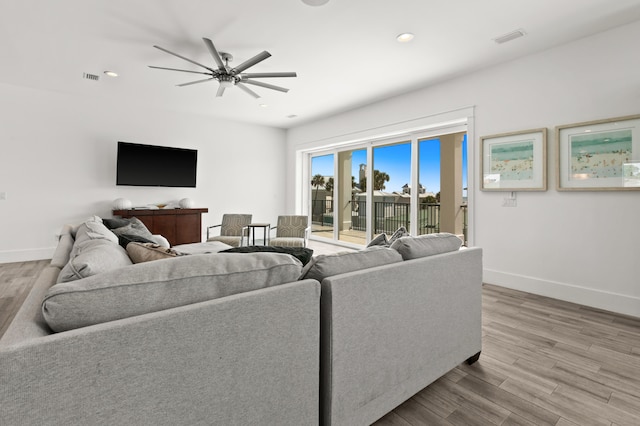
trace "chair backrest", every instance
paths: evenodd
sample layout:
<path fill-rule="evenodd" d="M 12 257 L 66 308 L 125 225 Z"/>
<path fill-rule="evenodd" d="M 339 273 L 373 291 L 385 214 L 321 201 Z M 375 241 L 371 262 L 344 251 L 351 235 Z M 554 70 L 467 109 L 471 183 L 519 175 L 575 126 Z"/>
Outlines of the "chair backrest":
<path fill-rule="evenodd" d="M 308 216 L 298 215 L 285 215 L 278 217 L 276 233 L 276 237 L 301 238 L 305 238 L 305 231 L 308 226 Z"/>
<path fill-rule="evenodd" d="M 220 232 L 220 236 L 242 236 L 242 229 L 251 223 L 252 219 L 252 214 L 223 214 L 222 222 Z"/>

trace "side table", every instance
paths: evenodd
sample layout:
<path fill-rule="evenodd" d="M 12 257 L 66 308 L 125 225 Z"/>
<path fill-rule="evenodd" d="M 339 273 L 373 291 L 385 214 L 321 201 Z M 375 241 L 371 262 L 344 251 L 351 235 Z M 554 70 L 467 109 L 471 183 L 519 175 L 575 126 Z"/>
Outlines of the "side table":
<path fill-rule="evenodd" d="M 249 242 L 249 237 L 253 238 L 252 239 L 252 245 L 255 245 L 255 238 L 256 228 L 263 228 L 263 245 L 267 246 L 269 241 L 270 223 L 252 223 L 248 225 L 249 231 L 247 241 L 247 245 Z"/>

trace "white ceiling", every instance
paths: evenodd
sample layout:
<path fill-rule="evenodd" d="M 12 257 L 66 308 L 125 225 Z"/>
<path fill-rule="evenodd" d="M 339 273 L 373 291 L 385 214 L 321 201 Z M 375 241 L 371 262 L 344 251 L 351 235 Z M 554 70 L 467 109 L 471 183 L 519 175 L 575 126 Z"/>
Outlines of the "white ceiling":
<path fill-rule="evenodd" d="M 265 125 L 286 128 L 436 83 L 492 65 L 542 50 L 640 19 L 640 0 L 330 0 L 325 6 L 313 7 L 295 0 L 0 0 L 0 82 L 96 97 L 113 97 L 119 102 L 138 104 L 142 107 L 158 106 Z M 150 69 L 148 65 L 195 70 L 199 67 L 151 47 L 157 45 L 210 66 L 214 63 L 201 38 L 209 37 L 219 50 L 233 54 L 235 66 L 266 49 L 272 57 L 250 68 L 247 72 L 296 71 L 298 78 L 265 79 L 261 81 L 291 88 L 287 94 L 254 86 L 249 87 L 263 97 L 256 100 L 237 88 L 228 89 L 222 98 L 215 98 L 218 83 L 211 82 L 178 88 L 174 85 L 203 78 L 199 75 Z M 502 45 L 494 43 L 493 38 L 520 28 L 527 32 L 526 36 Z M 403 32 L 413 32 L 416 38 L 410 43 L 400 44 L 394 38 Z M 83 72 L 101 75 L 98 82 L 82 79 Z M 121 75 L 110 79 L 102 73 L 111 69 Z"/>

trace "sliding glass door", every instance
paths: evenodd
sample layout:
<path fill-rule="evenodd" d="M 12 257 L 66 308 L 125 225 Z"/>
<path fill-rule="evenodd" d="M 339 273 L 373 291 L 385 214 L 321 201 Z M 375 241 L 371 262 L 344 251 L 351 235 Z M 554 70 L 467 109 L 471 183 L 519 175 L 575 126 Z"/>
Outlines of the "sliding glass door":
<path fill-rule="evenodd" d="M 310 155 L 310 176 L 309 180 L 312 228 L 312 237 L 337 241 L 351 245 L 366 245 L 370 240 L 383 233 L 390 235 L 403 226 L 413 235 L 441 232 L 448 232 L 467 236 L 467 216 L 466 195 L 467 181 L 466 132 L 457 132 L 431 135 L 416 133 L 403 138 L 370 141 Z"/>

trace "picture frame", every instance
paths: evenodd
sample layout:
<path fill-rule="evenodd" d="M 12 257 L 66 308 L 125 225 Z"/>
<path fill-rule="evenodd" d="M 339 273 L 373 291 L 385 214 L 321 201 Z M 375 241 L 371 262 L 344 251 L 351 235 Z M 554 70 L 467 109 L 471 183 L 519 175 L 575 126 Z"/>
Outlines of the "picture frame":
<path fill-rule="evenodd" d="M 480 179 L 482 191 L 547 191 L 547 128 L 542 128 L 485 136 L 480 138 L 481 149 L 480 164 L 481 175 Z"/>
<path fill-rule="evenodd" d="M 558 191 L 627 191 L 640 190 L 640 115 L 634 115 L 556 126 L 557 155 L 556 168 Z"/>

